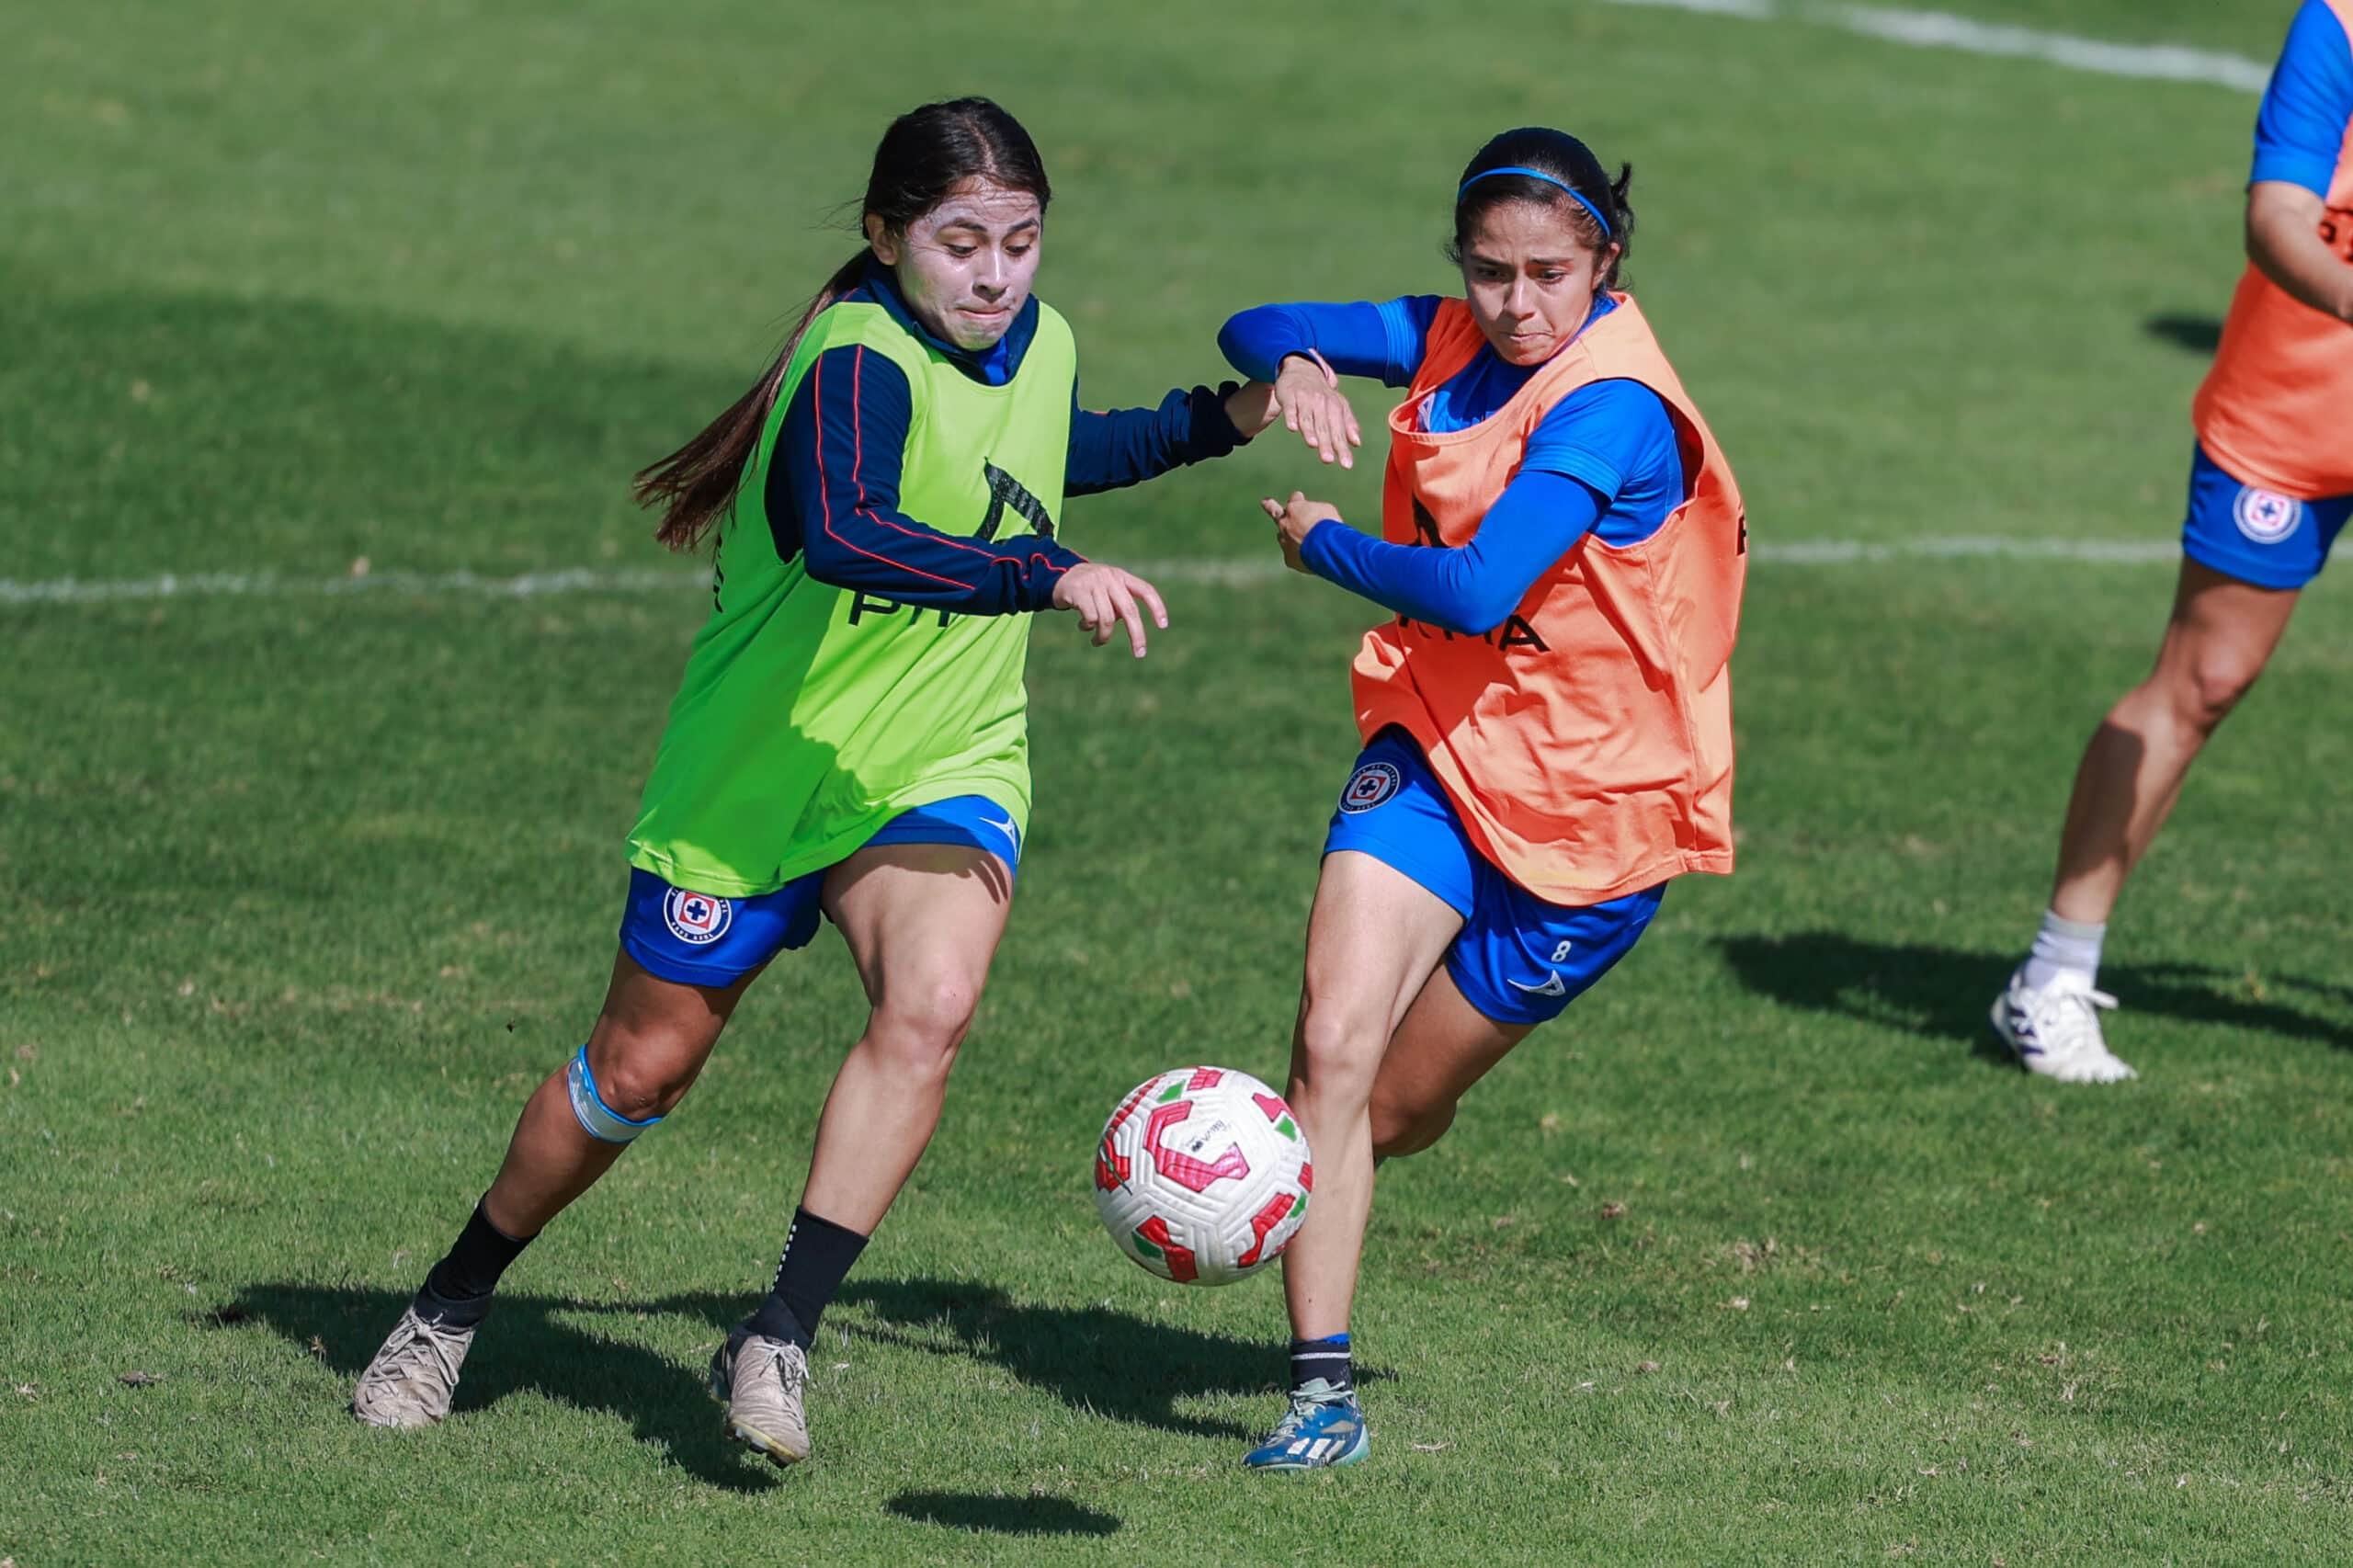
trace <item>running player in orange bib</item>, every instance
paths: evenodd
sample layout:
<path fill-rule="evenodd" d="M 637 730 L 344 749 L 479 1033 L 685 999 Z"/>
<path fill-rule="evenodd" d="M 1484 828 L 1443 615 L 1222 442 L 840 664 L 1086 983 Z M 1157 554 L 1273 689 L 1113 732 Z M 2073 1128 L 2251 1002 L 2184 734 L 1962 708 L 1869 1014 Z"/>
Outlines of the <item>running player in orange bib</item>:
<path fill-rule="evenodd" d="M 1627 170 L 1613 183 L 1586 144 L 1555 130 L 1524 129 L 1495 137 L 1465 169 L 1455 200 L 1453 247 L 1466 297 L 1258 308 L 1229 321 L 1220 343 L 1234 364 L 1274 381 L 1285 422 L 1329 461 L 1350 463 L 1359 433 L 1336 376 L 1370 376 L 1411 391 L 1392 419 L 1381 540 L 1302 494 L 1266 503 L 1288 560 L 1394 612 L 1366 635 L 1353 670 L 1356 716 L 1365 746 L 1332 818 L 1310 927 L 1289 1096 L 1315 1153 L 1313 1214 L 1283 1258 L 1293 1342 L 1290 1408 L 1245 1465 L 1295 1471 L 1358 1461 L 1368 1450 L 1347 1335 L 1377 1159 L 1421 1152 L 1443 1135 L 1470 1085 L 1631 950 L 1677 874 L 1732 870 L 1729 670 L 1745 569 L 1744 513 L 1728 465 L 1631 296 L 1614 288 L 1631 227 Z"/>
<path fill-rule="evenodd" d="M 2111 1083 L 2136 1075 L 2107 1045 L 2098 1014 L 2117 1005 L 2096 983 L 2107 924 L 2129 874 L 2160 830 L 2200 748 L 2265 667 L 2303 587 L 2317 575 L 2353 508 L 2353 0 L 2303 0 L 2259 111 L 2246 210 L 2247 267 L 2238 286 L 2215 362 L 2192 407 L 2197 437 L 2178 587 L 2153 673 L 2111 709 L 2084 752 L 2066 815 L 2053 893 L 2031 949 L 1993 1006 L 1993 1027 L 2029 1071 L 2070 1082 Z"/>

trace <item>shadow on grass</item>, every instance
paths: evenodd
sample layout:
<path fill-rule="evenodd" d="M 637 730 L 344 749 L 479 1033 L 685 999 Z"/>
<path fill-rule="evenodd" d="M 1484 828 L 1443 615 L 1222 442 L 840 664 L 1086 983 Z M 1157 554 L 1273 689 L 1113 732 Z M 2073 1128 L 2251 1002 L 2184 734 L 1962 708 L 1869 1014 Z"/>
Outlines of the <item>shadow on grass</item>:
<path fill-rule="evenodd" d="M 1743 984 L 1782 1004 L 1854 1017 L 1921 1037 L 1970 1043 L 1979 1057 L 2007 1065 L 2012 1058 L 1992 1033 L 1986 1012 L 2017 960 L 2014 953 L 1973 952 L 1932 946 L 1876 942 L 1836 932 L 1819 931 L 1783 937 L 1748 936 L 1722 938 L 1718 945 Z M 2133 1011 L 2353 1049 L 2353 1028 L 2293 1005 L 2274 993 L 2294 993 L 2353 1009 L 2353 988 L 2292 976 L 2266 975 L 2257 991 L 2245 974 L 2208 964 L 2157 963 L 2103 965 L 2100 983 Z"/>
<path fill-rule="evenodd" d="M 1173 1403 L 1190 1395 L 1273 1392 L 1281 1360 L 1274 1346 L 1161 1325 L 1109 1310 L 1023 1304 L 995 1286 L 918 1279 L 852 1283 L 828 1324 L 883 1346 L 990 1362 L 1081 1411 L 1184 1435 L 1242 1440 L 1257 1434 L 1237 1424 L 1181 1415 Z M 683 1316 L 708 1326 L 712 1346 L 752 1304 L 750 1295 L 694 1292 L 622 1303 L 582 1302 L 551 1296 L 503 1291 L 455 1398 L 455 1413 L 482 1410 L 523 1391 L 621 1417 L 640 1440 L 664 1449 L 687 1472 L 713 1486 L 750 1493 L 775 1485 L 779 1476 L 723 1436 L 719 1412 L 705 1392 L 700 1363 L 687 1364 L 596 1327 L 597 1317 Z M 212 1327 L 256 1322 L 317 1356 L 347 1381 L 355 1381 L 410 1299 L 405 1293 L 365 1288 L 267 1282 L 247 1287 L 231 1301 L 195 1321 Z M 932 1521 L 985 1529 L 984 1517 L 1050 1518 L 1057 1506 L 1051 1499 L 991 1499 L 910 1494 L 902 1501 L 973 1512 L 972 1520 L 942 1513 Z M 1108 1528 L 1052 1527 L 1063 1533 L 1108 1533 Z"/>
<path fill-rule="evenodd" d="M 473 1357 L 468 1359 L 454 1407 L 457 1414 L 482 1409 L 526 1390 L 587 1409 L 608 1412 L 630 1423 L 638 1439 L 662 1448 L 685 1470 L 708 1484 L 740 1492 L 759 1492 L 778 1483 L 778 1472 L 722 1435 L 720 1412 L 704 1389 L 701 1369 L 570 1321 L 600 1314 L 679 1314 L 708 1323 L 712 1345 L 745 1311 L 745 1296 L 699 1293 L 609 1306 L 521 1293 L 502 1293 Z M 216 1323 L 257 1320 L 323 1359 L 348 1381 L 355 1381 L 410 1300 L 407 1294 L 381 1290 L 293 1284 L 250 1286 L 212 1316 Z"/>
<path fill-rule="evenodd" d="M 2218 349 L 2222 329 L 2222 321 L 2211 315 L 2165 312 L 2148 317 L 2143 324 L 2148 335 L 2200 357 L 2211 357 Z"/>
<path fill-rule="evenodd" d="M 850 1332 L 904 1347 L 987 1360 L 1073 1406 L 1097 1415 L 1182 1434 L 1233 1439 L 1256 1438 L 1257 1432 L 1233 1422 L 1186 1415 L 1174 1407 L 1177 1399 L 1220 1393 L 1274 1393 L 1282 1367 L 1277 1342 L 1255 1343 L 1154 1324 L 1103 1308 L 1070 1308 L 1017 1303 L 995 1286 L 920 1279 L 851 1284 L 840 1301 L 861 1307 L 872 1324 L 850 1323 Z"/>
<path fill-rule="evenodd" d="M 907 1519 L 970 1531 L 1022 1536 L 1108 1536 L 1121 1528 L 1121 1519 L 1055 1496 L 1007 1497 L 943 1492 L 905 1492 L 891 1497 L 884 1506 L 887 1512 Z"/>

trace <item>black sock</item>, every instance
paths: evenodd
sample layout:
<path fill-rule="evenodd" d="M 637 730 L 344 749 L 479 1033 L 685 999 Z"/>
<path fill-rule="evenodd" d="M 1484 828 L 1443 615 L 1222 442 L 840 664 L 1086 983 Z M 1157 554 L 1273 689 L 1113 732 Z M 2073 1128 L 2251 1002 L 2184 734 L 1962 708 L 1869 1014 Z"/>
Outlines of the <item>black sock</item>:
<path fill-rule="evenodd" d="M 1291 1390 L 1296 1394 L 1311 1382 L 1321 1378 L 1336 1392 L 1347 1392 L 1353 1390 L 1352 1357 L 1349 1334 L 1345 1333 L 1314 1340 L 1292 1340 L 1290 1349 Z"/>
<path fill-rule="evenodd" d="M 867 1243 L 867 1237 L 797 1207 L 771 1290 L 745 1324 L 754 1333 L 806 1347 L 813 1344 L 821 1317 Z"/>
<path fill-rule="evenodd" d="M 421 1315 L 433 1316 L 452 1326 L 466 1327 L 479 1324 L 487 1315 L 498 1279 L 533 1238 L 511 1238 L 491 1224 L 479 1202 L 449 1254 L 430 1272 L 415 1303 Z"/>

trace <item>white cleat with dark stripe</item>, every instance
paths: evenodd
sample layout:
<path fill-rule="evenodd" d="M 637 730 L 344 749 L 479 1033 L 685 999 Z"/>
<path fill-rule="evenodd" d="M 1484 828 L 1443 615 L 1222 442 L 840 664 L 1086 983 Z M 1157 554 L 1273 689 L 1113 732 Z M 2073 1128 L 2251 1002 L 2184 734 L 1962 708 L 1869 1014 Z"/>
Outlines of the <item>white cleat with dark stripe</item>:
<path fill-rule="evenodd" d="M 730 1436 L 762 1453 L 779 1467 L 800 1463 L 810 1456 L 811 1443 L 805 1417 L 805 1390 L 809 1371 L 805 1351 L 799 1346 L 756 1335 L 739 1325 L 715 1354 L 710 1370 L 710 1393 L 726 1405 L 726 1428 Z"/>
<path fill-rule="evenodd" d="M 2063 971 L 2042 988 L 2027 986 L 2022 967 L 1992 1006 L 1991 1025 L 2029 1072 L 2067 1083 L 2110 1084 L 2136 1078 L 2137 1071 L 2108 1050 L 2098 1015 L 2118 1006 L 2116 998 L 2094 988 L 2086 978 Z"/>
<path fill-rule="evenodd" d="M 381 1426 L 411 1429 L 435 1425 L 449 1415 L 462 1364 L 480 1324 L 454 1328 L 435 1318 L 421 1316 L 412 1304 L 403 1315 L 358 1381 L 350 1408 L 359 1420 Z"/>

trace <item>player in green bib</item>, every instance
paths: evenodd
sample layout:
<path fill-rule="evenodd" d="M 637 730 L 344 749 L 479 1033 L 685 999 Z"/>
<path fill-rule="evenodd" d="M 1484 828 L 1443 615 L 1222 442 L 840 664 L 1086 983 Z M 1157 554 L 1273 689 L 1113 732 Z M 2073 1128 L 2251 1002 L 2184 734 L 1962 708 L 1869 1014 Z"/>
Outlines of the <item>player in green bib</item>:
<path fill-rule="evenodd" d="M 714 1357 L 710 1377 L 733 1434 L 782 1465 L 807 1456 L 806 1356 L 821 1314 L 925 1149 L 1007 915 L 1030 808 L 1023 675 L 1029 611 L 1073 610 L 1099 646 L 1122 631 L 1137 658 L 1166 613 L 1148 582 L 1073 553 L 1057 537 L 1065 497 L 1120 487 L 1233 449 L 1275 415 L 1266 384 L 1173 392 L 1157 408 L 1092 414 L 1077 408 L 1075 345 L 1064 319 L 1030 294 L 1051 188 L 1031 139 L 994 102 L 970 98 L 924 107 L 894 121 L 880 145 L 863 206 L 867 246 L 827 282 L 768 373 L 695 439 L 639 476 L 640 499 L 665 507 L 659 538 L 679 549 L 716 535 L 711 613 L 694 643 L 628 846 L 632 876 L 609 993 L 588 1041 L 527 1104 L 497 1177 L 358 1382 L 354 1413 L 377 1425 L 416 1427 L 440 1419 L 500 1276 L 527 1243 L 687 1093 L 747 985 L 778 951 L 806 945 L 825 915 L 842 931 L 873 1007 L 828 1096 L 801 1198 L 769 1293 Z"/>

